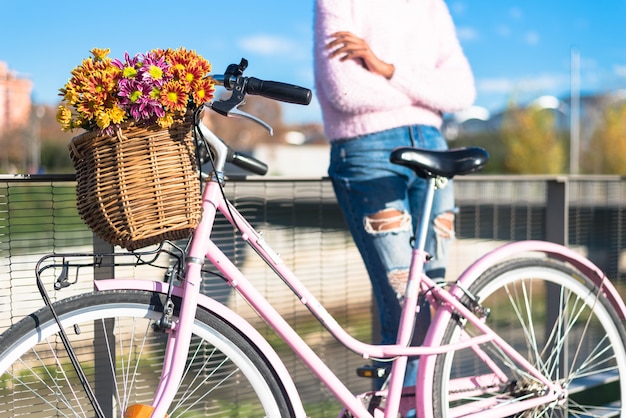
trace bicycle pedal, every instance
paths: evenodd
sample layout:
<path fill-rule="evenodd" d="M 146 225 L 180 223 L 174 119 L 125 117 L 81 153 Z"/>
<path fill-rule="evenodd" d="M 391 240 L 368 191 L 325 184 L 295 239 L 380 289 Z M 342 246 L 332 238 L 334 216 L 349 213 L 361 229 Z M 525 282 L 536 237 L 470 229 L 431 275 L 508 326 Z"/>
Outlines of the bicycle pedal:
<path fill-rule="evenodd" d="M 372 378 L 380 378 L 384 377 L 387 373 L 387 369 L 382 367 L 378 367 L 370 365 L 368 365 L 357 368 L 357 375 L 361 377 Z"/>

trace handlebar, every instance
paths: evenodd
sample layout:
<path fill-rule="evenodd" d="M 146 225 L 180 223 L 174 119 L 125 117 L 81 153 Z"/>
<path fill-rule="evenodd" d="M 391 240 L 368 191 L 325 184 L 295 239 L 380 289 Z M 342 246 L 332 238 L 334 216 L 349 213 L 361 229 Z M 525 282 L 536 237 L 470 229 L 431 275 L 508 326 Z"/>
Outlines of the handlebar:
<path fill-rule="evenodd" d="M 263 80 L 253 77 L 228 77 L 225 75 L 213 75 L 212 77 L 218 85 L 221 85 L 230 90 L 232 90 L 240 85 L 244 95 L 246 94 L 257 95 L 271 99 L 294 104 L 306 105 L 310 104 L 312 93 L 310 89 L 291 84 L 280 82 Z"/>
<path fill-rule="evenodd" d="M 226 161 L 231 163 L 243 169 L 259 175 L 265 175 L 268 170 L 268 166 L 263 162 L 249 155 L 234 151 L 227 157 Z"/>
<path fill-rule="evenodd" d="M 261 120 L 238 109 L 244 102 L 246 94 L 257 95 L 271 99 L 294 104 L 308 105 L 313 97 L 310 89 L 282 82 L 267 81 L 252 77 L 244 77 L 243 72 L 249 63 L 243 58 L 240 63 L 229 65 L 224 74 L 211 76 L 215 83 L 233 92 L 230 97 L 223 100 L 217 100 L 205 105 L 223 116 L 232 117 L 243 117 L 258 123 L 266 128 L 272 134 L 272 128 Z M 266 174 L 268 168 L 266 164 L 251 156 L 234 151 L 212 132 L 199 119 L 196 131 L 211 150 L 214 158 L 214 170 L 221 172 L 225 163 L 229 162 L 248 171 L 261 175 Z"/>
<path fill-rule="evenodd" d="M 264 97 L 289 103 L 307 105 L 310 103 L 312 95 L 311 90 L 298 86 L 280 82 L 270 81 L 264 81 L 253 77 L 249 77 L 247 85 L 247 93 L 254 95 L 259 95 Z"/>
<path fill-rule="evenodd" d="M 228 66 L 224 75 L 220 75 L 212 76 L 214 80 L 229 90 L 240 90 L 245 97 L 245 94 L 258 95 L 271 99 L 294 104 L 307 105 L 310 103 L 312 96 L 311 90 L 306 88 L 286 83 L 273 81 L 266 81 L 251 77 L 243 77 L 243 72 L 247 67 L 248 63 L 246 59 L 242 59 L 239 64 L 232 64 Z"/>

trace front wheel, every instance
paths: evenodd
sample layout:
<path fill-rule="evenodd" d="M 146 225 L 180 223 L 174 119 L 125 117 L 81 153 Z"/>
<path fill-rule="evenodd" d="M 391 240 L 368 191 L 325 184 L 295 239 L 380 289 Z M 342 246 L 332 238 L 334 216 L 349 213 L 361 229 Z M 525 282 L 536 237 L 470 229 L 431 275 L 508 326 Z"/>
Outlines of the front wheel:
<path fill-rule="evenodd" d="M 501 349 L 490 343 L 474 348 L 437 356 L 434 369 L 433 390 L 433 416 L 448 418 L 473 413 L 478 414 L 502 410 L 502 416 L 538 417 L 595 416 L 609 417 L 626 416 L 622 411 L 626 396 L 626 335 L 618 315 L 599 289 L 588 278 L 568 265 L 548 259 L 533 258 L 506 262 L 487 271 L 470 286 L 468 293 L 474 295 L 481 308 L 490 310 L 485 322 L 502 337 L 543 374 L 564 389 L 564 397 L 558 401 L 527 410 L 510 413 L 520 401 L 541 396 L 544 392 L 544 386 L 519 367 L 516 362 Z M 477 330 L 457 315 L 451 315 L 440 344 L 448 344 L 477 334 Z M 489 365 L 483 358 L 486 353 L 494 363 Z M 469 306 L 469 298 L 465 297 L 464 303 Z"/>
<path fill-rule="evenodd" d="M 108 417 L 121 417 L 128 406 L 134 404 L 150 404 L 159 381 L 167 335 L 153 329 L 154 322 L 161 318 L 165 296 L 152 292 L 122 290 L 89 293 L 59 301 L 54 306 L 104 414 Z M 168 417 L 284 417 L 293 415 L 286 396 L 269 363 L 252 342 L 221 318 L 199 307 L 196 315 L 186 369 L 176 397 L 168 412 Z M 43 308 L 16 324 L 0 337 L 0 405 L 5 416 L 60 417 L 91 417 L 95 415 L 59 337 L 58 327 L 48 308 Z M 176 308 L 181 301 L 175 298 Z"/>

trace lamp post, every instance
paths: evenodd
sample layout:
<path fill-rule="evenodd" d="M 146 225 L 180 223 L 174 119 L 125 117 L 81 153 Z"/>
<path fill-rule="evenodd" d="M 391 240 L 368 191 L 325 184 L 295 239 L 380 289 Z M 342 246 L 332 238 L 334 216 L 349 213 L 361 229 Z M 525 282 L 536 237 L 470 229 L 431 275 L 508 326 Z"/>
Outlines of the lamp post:
<path fill-rule="evenodd" d="M 580 132 L 580 52 L 575 48 L 571 48 L 571 73 L 570 98 L 571 96 L 570 111 L 570 174 L 579 174 Z"/>
<path fill-rule="evenodd" d="M 45 106 L 36 106 L 31 111 L 30 125 L 29 142 L 29 146 L 27 152 L 27 169 L 30 174 L 35 174 L 39 171 L 41 164 L 41 140 L 40 136 L 41 124 L 41 120 L 45 113 Z"/>

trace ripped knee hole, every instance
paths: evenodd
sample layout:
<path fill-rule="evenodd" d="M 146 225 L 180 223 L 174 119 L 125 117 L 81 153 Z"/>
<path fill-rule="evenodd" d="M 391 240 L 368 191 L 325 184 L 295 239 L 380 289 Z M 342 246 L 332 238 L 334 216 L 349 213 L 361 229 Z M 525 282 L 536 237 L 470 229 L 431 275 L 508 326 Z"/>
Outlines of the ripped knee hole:
<path fill-rule="evenodd" d="M 396 230 L 396 231 L 409 229 L 411 225 L 411 218 L 408 213 L 397 209 L 385 209 L 364 218 L 364 223 L 366 231 L 371 232 L 378 232 Z"/>
<path fill-rule="evenodd" d="M 399 296 L 404 296 L 408 279 L 409 271 L 408 269 L 398 269 L 389 272 L 387 276 L 388 281 L 394 290 Z"/>
<path fill-rule="evenodd" d="M 434 228 L 438 236 L 442 238 L 453 238 L 455 235 L 454 226 L 455 216 L 453 212 L 444 212 L 436 217 L 434 220 Z"/>

